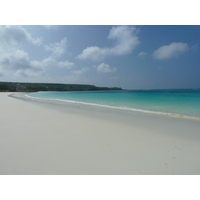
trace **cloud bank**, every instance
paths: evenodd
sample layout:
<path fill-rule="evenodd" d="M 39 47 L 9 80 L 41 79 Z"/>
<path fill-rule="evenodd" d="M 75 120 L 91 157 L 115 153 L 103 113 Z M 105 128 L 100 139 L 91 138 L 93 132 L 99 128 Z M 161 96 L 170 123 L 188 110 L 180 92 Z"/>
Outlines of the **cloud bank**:
<path fill-rule="evenodd" d="M 31 60 L 27 52 L 19 48 L 24 44 L 28 45 L 31 49 L 31 45 L 38 46 L 42 44 L 42 38 L 35 38 L 22 27 L 20 26 L 0 26 L 0 76 L 10 78 L 8 77 L 13 77 L 17 80 L 22 80 L 24 79 L 29 80 L 29 78 L 47 77 L 47 74 L 45 72 L 46 68 L 53 67 L 69 69 L 74 68 L 75 64 L 66 60 L 62 61 L 57 61 L 56 59 L 62 56 L 66 51 L 66 47 L 67 39 L 65 36 L 60 42 L 44 45 L 45 50 L 51 53 L 50 56 L 42 60 Z"/>
<path fill-rule="evenodd" d="M 20 77 L 24 78 L 29 76 L 33 77 L 34 76 L 46 76 L 46 75 L 42 68 L 37 65 L 35 61 L 31 61 L 29 58 L 28 54 L 25 51 L 21 50 L 15 50 L 15 51 L 4 53 L 4 54 L 0 56 L 0 63 L 2 71 L 6 72 L 6 74 L 12 75 L 15 77 Z"/>
<path fill-rule="evenodd" d="M 139 40 L 136 34 L 137 34 L 138 31 L 139 30 L 134 27 L 124 26 L 116 26 L 118 27 L 113 27 L 110 31 L 108 37 L 108 39 L 113 41 L 114 42 L 114 46 L 113 47 L 109 47 L 101 48 L 97 46 L 94 46 L 88 47 L 82 51 L 82 53 L 78 55 L 78 58 L 82 60 L 89 59 L 94 61 L 98 61 L 103 59 L 107 56 L 120 56 L 130 54 L 136 47 L 139 43 Z"/>
<path fill-rule="evenodd" d="M 0 26 L 0 69 L 3 73 L 2 72 L 2 76 L 5 76 L 17 78 L 33 77 L 46 76 L 46 74 L 43 69 L 35 65 L 35 61 L 31 61 L 28 55 L 28 53 L 18 48 L 23 44 L 40 46 L 42 43 L 42 38 L 35 38 L 22 27 L 20 26 Z"/>
<path fill-rule="evenodd" d="M 153 56 L 156 59 L 162 60 L 167 59 L 169 59 L 187 51 L 188 51 L 188 45 L 187 43 L 183 43 L 179 42 L 180 43 L 171 43 L 170 45 L 166 45 L 159 48 L 158 50 L 154 51 Z"/>
<path fill-rule="evenodd" d="M 24 43 L 29 43 L 35 45 L 41 45 L 42 41 L 42 38 L 33 38 L 25 29 L 20 26 L 0 26 L 0 39 L 1 47 L 8 48 Z"/>

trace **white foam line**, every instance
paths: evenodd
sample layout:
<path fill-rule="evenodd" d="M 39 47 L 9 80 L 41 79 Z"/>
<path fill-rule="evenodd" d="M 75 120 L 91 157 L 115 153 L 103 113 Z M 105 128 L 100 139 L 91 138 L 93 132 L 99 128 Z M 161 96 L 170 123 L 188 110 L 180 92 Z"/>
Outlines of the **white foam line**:
<path fill-rule="evenodd" d="M 122 110 L 128 111 L 132 111 L 137 112 L 151 114 L 163 115 L 173 117 L 183 118 L 187 119 L 200 120 L 200 118 L 196 117 L 195 117 L 184 115 L 179 114 L 175 113 L 168 113 L 156 111 L 145 110 L 141 109 L 126 107 L 121 107 L 105 105 L 93 103 L 82 102 L 78 101 L 66 100 L 57 99 L 45 98 L 33 97 L 28 95 L 28 94 L 24 95 L 29 98 L 37 99 L 41 100 L 58 101 L 70 103 L 86 105 L 102 107 L 107 108 Z"/>

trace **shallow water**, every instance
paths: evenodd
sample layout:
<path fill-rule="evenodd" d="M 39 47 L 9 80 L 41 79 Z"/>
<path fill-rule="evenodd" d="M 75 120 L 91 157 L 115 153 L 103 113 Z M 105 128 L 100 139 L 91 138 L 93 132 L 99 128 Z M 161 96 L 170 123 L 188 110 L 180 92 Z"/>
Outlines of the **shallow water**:
<path fill-rule="evenodd" d="M 29 97 L 59 100 L 62 101 L 66 101 L 83 103 L 114 108 L 129 110 L 133 110 L 142 112 L 162 114 L 175 115 L 186 116 L 200 118 L 200 89 L 183 89 L 181 90 L 133 90 L 111 91 L 87 91 L 59 92 L 41 92 L 28 94 Z"/>

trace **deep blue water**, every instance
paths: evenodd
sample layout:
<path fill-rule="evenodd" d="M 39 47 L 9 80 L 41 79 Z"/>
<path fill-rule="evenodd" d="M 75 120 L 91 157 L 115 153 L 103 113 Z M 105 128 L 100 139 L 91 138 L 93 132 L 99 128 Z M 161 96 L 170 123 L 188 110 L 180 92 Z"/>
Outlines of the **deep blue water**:
<path fill-rule="evenodd" d="M 29 96 L 38 98 L 53 99 L 76 102 L 79 102 L 104 106 L 115 107 L 122 109 L 135 110 L 142 112 L 150 112 L 176 115 L 174 114 L 196 117 L 200 118 L 200 89 L 183 89 L 179 90 L 133 90 L 111 91 L 95 91 L 73 92 L 46 92 L 32 93 L 27 96 Z"/>

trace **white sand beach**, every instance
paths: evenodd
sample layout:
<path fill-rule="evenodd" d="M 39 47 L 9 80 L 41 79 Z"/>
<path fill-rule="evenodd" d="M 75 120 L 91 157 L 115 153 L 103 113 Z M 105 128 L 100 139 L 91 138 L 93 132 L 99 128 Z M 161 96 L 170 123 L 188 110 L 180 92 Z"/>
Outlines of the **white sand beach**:
<path fill-rule="evenodd" d="M 39 100 L 32 100 L 22 96 L 25 94 L 16 93 L 16 95 L 23 99 L 15 98 L 8 96 L 12 93 L 0 93 L 0 175 L 113 175 L 171 175 L 176 174 L 187 175 L 200 174 L 200 121 L 164 116 L 137 113 L 77 104 L 64 103 L 56 103 L 55 101 Z"/>

